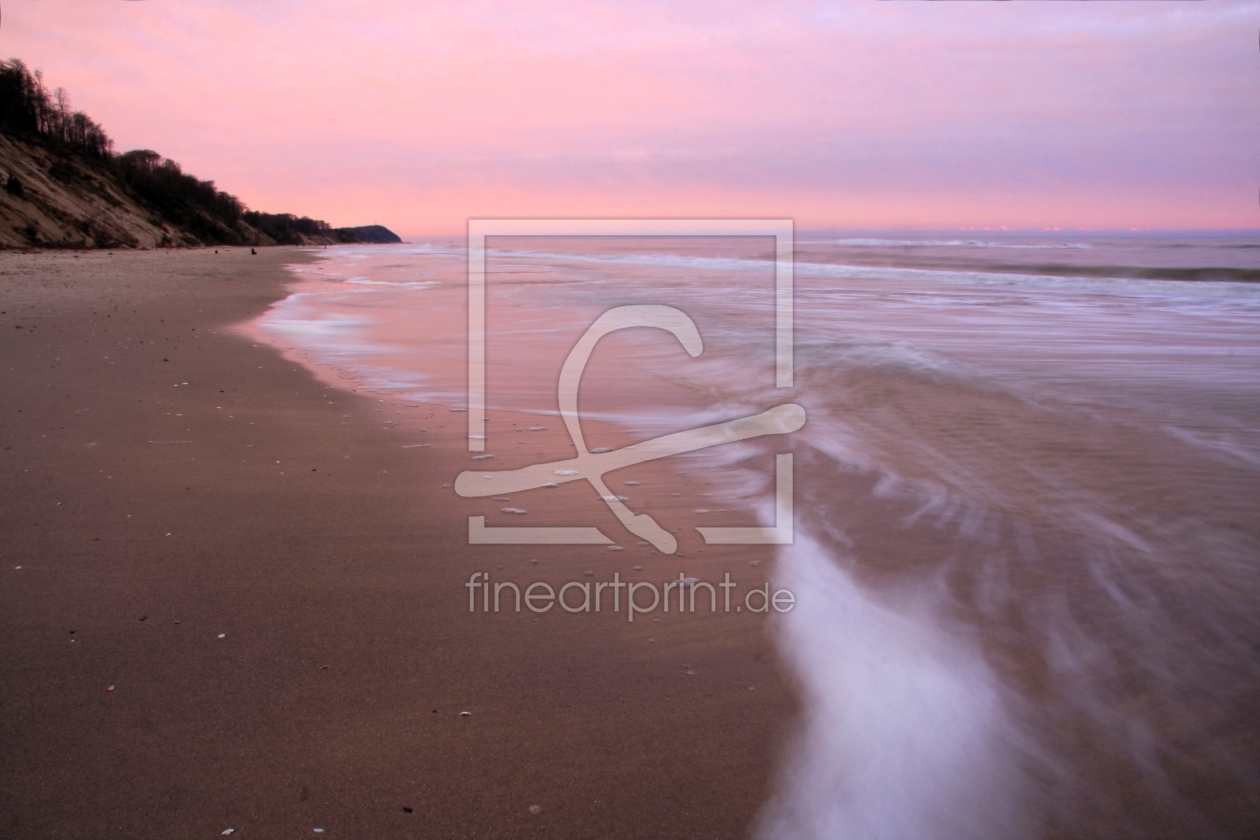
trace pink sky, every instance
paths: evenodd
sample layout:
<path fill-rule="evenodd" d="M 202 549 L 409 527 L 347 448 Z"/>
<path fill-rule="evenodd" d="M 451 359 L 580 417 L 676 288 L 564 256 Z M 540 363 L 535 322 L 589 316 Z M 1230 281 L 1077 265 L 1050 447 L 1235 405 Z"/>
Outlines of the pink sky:
<path fill-rule="evenodd" d="M 153 148 L 261 210 L 311 215 L 338 225 L 382 223 L 403 234 L 459 234 L 470 216 L 749 216 L 794 218 L 801 229 L 921 227 L 1260 228 L 1260 52 L 1260 0 L 1068 2 L 653 2 L 525 3 L 292 0 L 4 0 L 0 53 L 41 69 L 125 148 Z"/>

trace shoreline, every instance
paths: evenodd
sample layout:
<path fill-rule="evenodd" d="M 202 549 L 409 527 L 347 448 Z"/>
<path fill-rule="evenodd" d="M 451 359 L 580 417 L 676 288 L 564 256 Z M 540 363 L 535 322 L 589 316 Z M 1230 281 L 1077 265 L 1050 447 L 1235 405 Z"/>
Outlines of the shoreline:
<path fill-rule="evenodd" d="M 1 430 L 5 481 L 4 661 L 12 678 L 0 692 L 11 712 L 0 739 L 7 756 L 2 808 L 12 837 L 164 836 L 234 829 L 242 837 L 323 827 L 328 837 L 455 833 L 515 836 L 739 836 L 747 833 L 765 797 L 795 707 L 763 619 L 744 615 L 640 615 L 635 622 L 582 614 L 468 613 L 467 577 L 472 570 L 526 580 L 587 580 L 640 565 L 656 580 L 667 561 L 631 544 L 621 553 L 594 547 L 467 546 L 465 516 L 498 509 L 440 487 L 469 465 L 462 421 L 416 432 L 446 407 L 395 405 L 327 386 L 302 367 L 231 332 L 285 294 L 285 263 L 303 260 L 302 249 L 221 250 L 0 254 L 8 424 Z M 744 553 L 709 550 L 705 566 L 751 571 Z M 494 411 L 491 425 L 536 419 Z M 401 413 L 406 421 L 384 425 L 376 410 Z"/>

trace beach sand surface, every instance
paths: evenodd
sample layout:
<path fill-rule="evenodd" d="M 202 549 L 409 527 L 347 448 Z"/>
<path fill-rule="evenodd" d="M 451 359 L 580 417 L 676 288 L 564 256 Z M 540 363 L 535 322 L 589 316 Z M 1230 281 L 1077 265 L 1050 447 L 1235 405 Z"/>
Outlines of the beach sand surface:
<path fill-rule="evenodd" d="M 0 253 L 0 669 L 0 834 L 7 838 L 136 838 L 309 836 L 319 827 L 324 837 L 744 837 L 765 795 L 795 707 L 762 616 L 745 613 L 591 614 L 469 611 L 467 580 L 475 570 L 515 583 L 672 579 L 680 572 L 717 582 L 727 570 L 746 587 L 767 578 L 770 553 L 765 547 L 705 548 L 694 531 L 679 531 L 682 557 L 661 556 L 623 531 L 605 508 L 597 521 L 564 522 L 571 510 L 599 511 L 590 487 L 576 483 L 517 502 L 530 517 L 502 515 L 506 503 L 457 497 L 448 486 L 471 463 L 462 413 L 337 388 L 233 328 L 285 294 L 286 265 L 312 258 L 298 249 Z M 626 547 L 617 553 L 598 546 L 468 546 L 466 517 L 482 513 L 490 524 L 596 524 Z M 641 465 L 634 476 L 658 493 L 644 507 L 655 515 L 694 507 L 704 476 L 670 476 L 662 465 Z M 555 422 L 497 469 L 565 456 L 569 442 Z M 495 411 L 490 428 L 529 427 L 538 418 Z M 682 481 L 684 498 L 664 493 Z"/>

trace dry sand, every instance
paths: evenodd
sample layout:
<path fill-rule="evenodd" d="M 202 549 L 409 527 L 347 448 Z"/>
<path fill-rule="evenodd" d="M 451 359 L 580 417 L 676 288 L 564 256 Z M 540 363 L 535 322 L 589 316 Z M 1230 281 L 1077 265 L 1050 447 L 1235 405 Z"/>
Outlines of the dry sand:
<path fill-rule="evenodd" d="M 743 586 L 764 580 L 769 552 L 762 548 L 705 549 L 691 530 L 679 532 L 684 558 L 666 558 L 636 544 L 612 518 L 578 523 L 542 522 L 594 493 L 566 484 L 540 510 L 539 490 L 514 503 L 531 510 L 532 524 L 596 524 L 628 548 L 467 546 L 466 516 L 483 512 L 502 525 L 501 503 L 460 499 L 445 485 L 470 464 L 463 415 L 338 390 L 231 328 L 284 294 L 284 264 L 310 258 L 293 249 L 0 254 L 0 494 L 0 664 L 0 835 L 9 838 L 157 838 L 314 836 L 356 838 L 435 837 L 743 837 L 763 798 L 793 707 L 762 616 L 744 614 L 623 616 L 549 613 L 469 614 L 466 581 L 473 570 L 514 582 L 622 579 L 666 580 L 681 571 L 713 581 L 728 570 Z M 568 441 L 553 434 L 531 440 L 526 460 L 562 455 Z M 490 426 L 532 425 L 536 418 L 494 414 Z M 652 512 L 696 503 L 663 496 Z"/>

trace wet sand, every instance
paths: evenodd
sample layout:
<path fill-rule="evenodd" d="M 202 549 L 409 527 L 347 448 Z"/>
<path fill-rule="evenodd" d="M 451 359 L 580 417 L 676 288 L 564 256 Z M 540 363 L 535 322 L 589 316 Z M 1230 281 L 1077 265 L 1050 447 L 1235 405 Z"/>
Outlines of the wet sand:
<path fill-rule="evenodd" d="M 679 532 L 684 557 L 666 558 L 635 544 L 605 509 L 602 521 L 567 522 L 562 512 L 594 495 L 576 483 L 525 502 L 531 524 L 596 524 L 627 548 L 468 546 L 466 516 L 485 514 L 490 525 L 510 524 L 496 501 L 459 499 L 446 485 L 473 463 L 464 447 L 465 415 L 330 388 L 305 369 L 230 329 L 284 294 L 284 264 L 310 259 L 294 250 L 0 254 L 0 498 L 0 664 L 0 833 L 9 838 L 213 837 L 232 827 L 236 838 L 293 836 L 356 837 L 737 837 L 745 835 L 764 797 L 794 708 L 762 616 L 655 613 L 629 624 L 623 614 L 470 613 L 466 582 L 474 570 L 515 583 L 669 579 L 682 572 L 716 582 L 726 570 L 743 585 L 764 581 L 771 552 L 758 547 L 704 548 L 693 530 Z M 569 441 L 553 428 L 495 469 L 563 455 Z M 537 417 L 494 413 L 490 430 L 535 425 Z M 695 504 L 663 494 L 652 500 L 654 514 Z M 643 486 L 667 484 L 662 468 L 644 465 Z"/>

